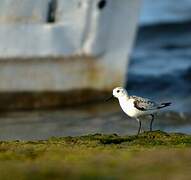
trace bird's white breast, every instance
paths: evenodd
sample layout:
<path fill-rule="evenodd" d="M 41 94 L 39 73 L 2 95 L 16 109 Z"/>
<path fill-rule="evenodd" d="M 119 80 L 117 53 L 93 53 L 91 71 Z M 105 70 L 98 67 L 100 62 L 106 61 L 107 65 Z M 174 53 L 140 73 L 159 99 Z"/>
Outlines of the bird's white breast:
<path fill-rule="evenodd" d="M 136 117 L 142 114 L 142 112 L 134 107 L 134 99 L 130 99 L 123 98 L 119 99 L 119 102 L 122 109 L 128 116 L 132 117 Z"/>

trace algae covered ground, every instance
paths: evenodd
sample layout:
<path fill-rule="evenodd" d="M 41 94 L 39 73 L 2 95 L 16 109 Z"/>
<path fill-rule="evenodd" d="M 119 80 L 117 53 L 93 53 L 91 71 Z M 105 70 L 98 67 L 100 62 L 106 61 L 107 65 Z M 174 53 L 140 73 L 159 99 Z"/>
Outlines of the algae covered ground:
<path fill-rule="evenodd" d="M 145 132 L 137 136 L 119 136 L 115 134 L 109 135 L 98 134 L 76 137 L 51 138 L 47 140 L 33 141 L 0 141 L 0 179 L 144 179 L 171 179 L 176 180 L 181 179 L 191 179 L 191 135 L 168 133 L 157 131 L 153 132 Z"/>

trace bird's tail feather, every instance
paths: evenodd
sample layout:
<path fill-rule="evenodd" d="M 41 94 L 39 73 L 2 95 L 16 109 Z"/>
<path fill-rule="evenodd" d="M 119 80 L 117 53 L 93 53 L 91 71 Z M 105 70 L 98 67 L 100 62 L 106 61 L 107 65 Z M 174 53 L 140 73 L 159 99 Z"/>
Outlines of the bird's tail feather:
<path fill-rule="evenodd" d="M 166 102 L 168 103 L 161 103 L 159 107 L 158 105 L 158 109 L 160 109 L 171 105 L 171 102 Z"/>

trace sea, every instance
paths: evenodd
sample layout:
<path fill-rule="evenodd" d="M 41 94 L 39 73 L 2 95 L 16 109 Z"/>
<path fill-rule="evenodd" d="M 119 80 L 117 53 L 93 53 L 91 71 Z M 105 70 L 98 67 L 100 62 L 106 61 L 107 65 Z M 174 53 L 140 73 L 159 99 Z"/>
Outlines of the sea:
<path fill-rule="evenodd" d="M 143 2 L 143 8 L 141 12 L 139 26 L 136 39 L 130 59 L 130 63 L 128 68 L 127 81 L 127 89 L 133 93 L 143 96 L 150 97 L 162 101 L 168 101 L 172 102 L 172 110 L 179 112 L 191 112 L 191 39 L 191 15 L 190 11 L 191 7 L 191 0 L 177 1 L 179 0 L 163 0 L 159 1 L 145 0 Z"/>

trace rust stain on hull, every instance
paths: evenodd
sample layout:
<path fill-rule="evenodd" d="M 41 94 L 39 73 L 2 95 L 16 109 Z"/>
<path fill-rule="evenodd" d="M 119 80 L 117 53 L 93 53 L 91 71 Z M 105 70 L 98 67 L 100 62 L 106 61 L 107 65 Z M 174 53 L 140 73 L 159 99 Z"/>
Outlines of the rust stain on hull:
<path fill-rule="evenodd" d="M 63 92 L 16 92 L 12 93 L 4 92 L 0 92 L 0 110 L 19 110 L 40 109 L 50 109 L 74 106 L 78 106 L 83 104 L 92 103 L 103 101 L 109 96 L 111 92 L 107 91 L 102 91 L 90 89 L 84 89 L 82 90 L 75 90 Z"/>
<path fill-rule="evenodd" d="M 0 92 L 0 109 L 31 109 L 36 108 L 40 109 L 49 108 L 57 108 L 65 106 L 72 106 L 75 104 L 79 104 L 99 101 L 102 100 L 110 95 L 113 88 L 122 84 L 121 82 L 123 78 L 121 72 L 117 72 L 114 68 L 113 72 L 109 67 L 106 66 L 98 59 L 86 56 L 76 56 L 68 58 L 59 57 L 45 58 L 36 58 L 2 59 L 0 60 L 1 68 L 4 68 L 4 71 L 1 71 Z M 5 84 L 10 82 L 10 88 Z M 9 72 L 5 72 L 5 68 L 9 70 Z M 13 72 L 9 67 L 13 67 Z M 35 86 L 31 86 L 31 82 Z M 13 66 L 12 63 L 16 63 Z M 14 84 L 11 84 L 12 80 Z M 30 86 L 30 88 L 26 87 Z"/>

